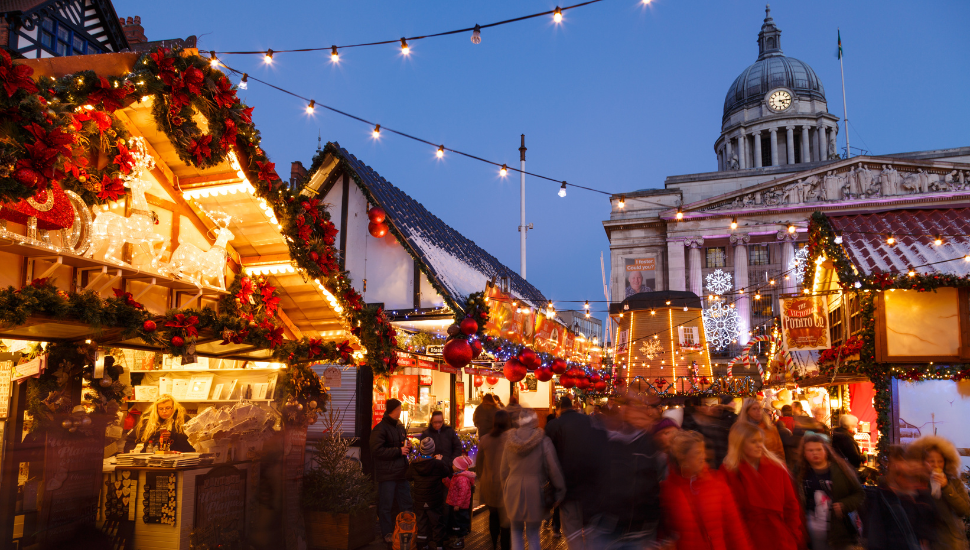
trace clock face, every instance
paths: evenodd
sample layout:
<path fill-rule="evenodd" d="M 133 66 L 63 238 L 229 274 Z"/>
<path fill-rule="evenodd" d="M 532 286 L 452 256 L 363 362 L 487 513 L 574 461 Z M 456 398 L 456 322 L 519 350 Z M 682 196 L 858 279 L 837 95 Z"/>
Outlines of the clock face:
<path fill-rule="evenodd" d="M 777 112 L 783 111 L 790 107 L 792 100 L 790 93 L 784 90 L 777 90 L 770 95 L 767 101 L 768 107 Z"/>

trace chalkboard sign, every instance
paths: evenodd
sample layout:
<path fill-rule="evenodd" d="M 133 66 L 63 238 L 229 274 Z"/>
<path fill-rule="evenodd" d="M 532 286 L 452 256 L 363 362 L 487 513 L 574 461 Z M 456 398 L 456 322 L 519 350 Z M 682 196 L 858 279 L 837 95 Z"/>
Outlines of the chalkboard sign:
<path fill-rule="evenodd" d="M 224 540 L 223 534 L 227 531 L 241 533 L 245 530 L 246 472 L 229 465 L 213 468 L 209 473 L 196 478 L 195 521 L 193 539 L 203 548 L 205 543 L 214 548 Z"/>

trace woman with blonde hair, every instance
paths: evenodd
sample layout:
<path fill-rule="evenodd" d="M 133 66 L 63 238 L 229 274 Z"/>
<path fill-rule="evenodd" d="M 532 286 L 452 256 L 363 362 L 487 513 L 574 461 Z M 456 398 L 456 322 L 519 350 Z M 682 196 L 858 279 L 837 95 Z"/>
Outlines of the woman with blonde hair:
<path fill-rule="evenodd" d="M 790 477 L 782 459 L 766 448 L 763 428 L 751 422 L 738 420 L 729 432 L 728 451 L 721 469 L 737 504 L 742 520 L 746 525 L 755 548 L 774 548 L 782 550 L 796 550 L 804 545 L 804 532 L 800 506 L 792 485 Z"/>
<path fill-rule="evenodd" d="M 960 457 L 955 447 L 950 441 L 938 436 L 923 436 L 910 444 L 907 453 L 910 457 L 922 463 L 928 472 L 930 479 L 930 489 L 938 524 L 936 540 L 931 545 L 932 550 L 964 550 L 969 548 L 963 518 L 970 516 L 970 497 L 959 476 Z"/>
<path fill-rule="evenodd" d="M 771 421 L 769 415 L 765 413 L 760 401 L 752 398 L 746 398 L 743 402 L 740 413 L 734 425 L 743 422 L 760 427 L 763 432 L 765 447 L 776 456 L 784 460 L 785 456 L 785 452 L 783 442 L 777 427 Z"/>
<path fill-rule="evenodd" d="M 186 409 L 170 395 L 165 394 L 158 397 L 154 403 L 142 414 L 139 423 L 129 434 L 126 450 L 138 443 L 144 443 L 143 451 L 149 447 L 158 448 L 162 445 L 170 443 L 169 450 L 183 452 L 195 452 L 183 430 L 186 419 Z"/>

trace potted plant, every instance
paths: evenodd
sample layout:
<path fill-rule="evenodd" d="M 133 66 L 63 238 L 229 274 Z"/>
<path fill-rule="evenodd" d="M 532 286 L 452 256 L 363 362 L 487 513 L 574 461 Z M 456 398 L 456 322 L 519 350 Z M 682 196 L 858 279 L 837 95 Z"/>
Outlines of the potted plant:
<path fill-rule="evenodd" d="M 332 424 L 326 435 L 317 442 L 311 468 L 304 475 L 301 494 L 301 503 L 304 513 L 307 542 L 309 549 L 336 550 L 353 550 L 369 544 L 374 539 L 375 512 L 373 506 L 375 495 L 373 480 L 363 472 L 360 461 L 348 457 L 347 452 L 354 440 L 342 436 L 338 426 Z"/>

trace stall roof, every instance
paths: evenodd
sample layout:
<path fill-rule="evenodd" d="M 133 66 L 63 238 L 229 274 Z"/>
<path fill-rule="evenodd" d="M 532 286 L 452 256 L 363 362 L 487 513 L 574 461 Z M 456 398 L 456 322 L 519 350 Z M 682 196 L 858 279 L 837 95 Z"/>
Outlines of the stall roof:
<path fill-rule="evenodd" d="M 700 298 L 692 292 L 684 291 L 657 291 L 655 292 L 646 292 L 635 294 L 618 303 L 610 304 L 610 315 L 618 315 L 627 310 L 640 310 L 670 306 L 677 308 L 686 307 L 700 309 L 701 305 Z"/>
<path fill-rule="evenodd" d="M 544 307 L 548 301 L 539 290 L 497 259 L 426 209 L 423 205 L 389 182 L 374 170 L 336 143 L 328 143 L 321 154 L 343 160 L 354 176 L 354 180 L 370 198 L 385 210 L 389 221 L 405 239 L 430 279 L 437 280 L 447 293 L 451 303 L 463 304 L 468 294 L 484 291 L 489 280 L 507 277 L 512 294 L 536 307 Z M 324 183 L 325 176 L 319 172 L 311 176 L 310 187 L 318 190 Z M 334 166 L 325 159 L 321 166 Z"/>
<path fill-rule="evenodd" d="M 842 233 L 843 246 L 850 261 L 864 276 L 883 272 L 903 272 L 914 266 L 919 273 L 944 273 L 965 276 L 970 275 L 970 263 L 962 258 L 970 252 L 970 208 L 955 208 L 925 209 L 905 209 L 863 214 L 828 217 L 834 231 Z M 886 239 L 890 233 L 899 241 L 895 246 L 887 246 Z M 943 235 L 944 244 L 938 247 L 933 242 L 935 235 Z"/>

